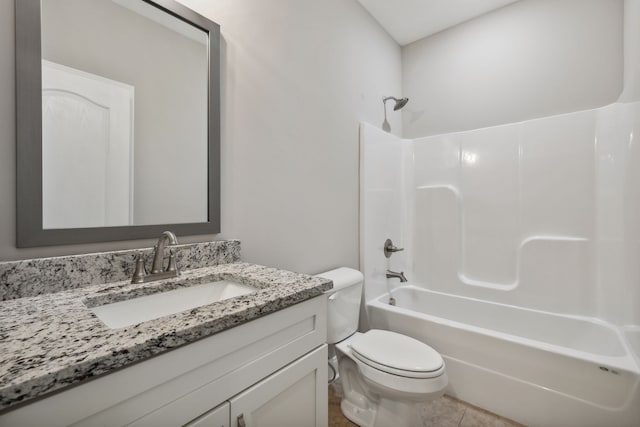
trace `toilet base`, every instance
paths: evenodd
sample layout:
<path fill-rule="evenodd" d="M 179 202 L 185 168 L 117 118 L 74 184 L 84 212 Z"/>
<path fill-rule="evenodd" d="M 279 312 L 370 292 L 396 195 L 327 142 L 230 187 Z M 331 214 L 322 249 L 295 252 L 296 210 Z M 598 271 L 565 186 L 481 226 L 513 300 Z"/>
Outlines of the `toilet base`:
<path fill-rule="evenodd" d="M 343 394 L 340 406 L 344 416 L 361 427 L 413 427 L 422 425 L 421 416 L 422 406 L 429 401 L 441 396 L 445 390 L 423 396 L 420 400 L 409 399 L 403 400 L 397 396 L 387 397 L 389 391 L 369 384 L 359 375 L 357 364 L 350 358 L 344 356 L 339 360 L 341 375 L 340 381 Z"/>
<path fill-rule="evenodd" d="M 401 387 L 397 389 L 374 382 L 360 371 L 359 363 L 352 355 L 348 339 L 336 346 L 340 376 L 339 382 L 342 388 L 343 396 L 341 403 L 341 410 L 344 416 L 361 427 L 413 427 L 422 425 L 421 410 L 424 404 L 441 396 L 448 382 L 446 373 L 421 383 L 419 387 L 413 387 L 422 392 L 417 392 L 408 387 L 406 382 L 400 383 Z"/>
<path fill-rule="evenodd" d="M 343 415 L 351 421 L 361 427 L 373 427 L 376 416 L 376 412 L 372 409 L 365 409 L 358 406 L 348 400 L 343 398 L 340 405 Z"/>
<path fill-rule="evenodd" d="M 420 409 L 423 404 L 419 403 L 405 403 L 386 399 L 382 399 L 375 408 L 364 409 L 354 404 L 346 399 L 341 400 L 341 409 L 344 416 L 356 424 L 361 427 L 414 427 L 422 425 L 421 413 Z"/>
<path fill-rule="evenodd" d="M 424 425 L 422 424 L 421 409 L 424 403 L 404 402 L 382 398 L 378 406 L 374 427 L 390 426 L 397 427 L 412 427 Z"/>

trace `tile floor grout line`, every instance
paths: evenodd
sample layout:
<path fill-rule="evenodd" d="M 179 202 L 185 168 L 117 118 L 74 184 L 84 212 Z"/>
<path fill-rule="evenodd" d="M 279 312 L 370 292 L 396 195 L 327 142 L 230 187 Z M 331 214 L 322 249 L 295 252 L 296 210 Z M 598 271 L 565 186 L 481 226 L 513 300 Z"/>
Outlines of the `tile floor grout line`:
<path fill-rule="evenodd" d="M 468 408 L 464 407 L 464 409 L 462 413 L 462 415 L 458 424 L 458 427 L 461 427 L 462 423 L 463 420 L 465 415 Z"/>

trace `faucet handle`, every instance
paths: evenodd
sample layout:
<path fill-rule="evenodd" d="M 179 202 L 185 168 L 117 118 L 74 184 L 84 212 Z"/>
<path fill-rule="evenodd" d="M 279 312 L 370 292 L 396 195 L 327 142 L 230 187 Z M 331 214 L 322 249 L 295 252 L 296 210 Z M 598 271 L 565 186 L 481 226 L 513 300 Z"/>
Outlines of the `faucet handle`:
<path fill-rule="evenodd" d="M 177 264 L 176 254 L 174 249 L 170 249 L 170 253 L 168 259 L 168 265 L 165 271 L 175 271 L 178 276 L 180 273 Z"/>
<path fill-rule="evenodd" d="M 403 248 L 399 248 L 393 245 L 393 243 L 391 239 L 387 239 L 384 244 L 384 254 L 386 258 L 390 258 L 392 254 L 392 253 L 402 251 L 405 249 Z"/>
<path fill-rule="evenodd" d="M 135 270 L 132 277 L 131 282 L 136 284 L 144 282 L 144 278 L 147 273 L 146 268 L 144 255 L 139 251 L 136 256 L 136 263 Z"/>

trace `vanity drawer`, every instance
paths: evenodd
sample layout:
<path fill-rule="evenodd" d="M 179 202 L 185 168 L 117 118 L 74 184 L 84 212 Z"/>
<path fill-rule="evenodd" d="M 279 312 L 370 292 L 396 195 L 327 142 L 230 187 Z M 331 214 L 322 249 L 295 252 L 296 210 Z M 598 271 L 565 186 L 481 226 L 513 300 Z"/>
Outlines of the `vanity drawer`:
<path fill-rule="evenodd" d="M 230 417 L 230 405 L 228 401 L 222 404 L 203 415 L 199 417 L 195 420 L 185 425 L 184 427 L 229 427 Z"/>

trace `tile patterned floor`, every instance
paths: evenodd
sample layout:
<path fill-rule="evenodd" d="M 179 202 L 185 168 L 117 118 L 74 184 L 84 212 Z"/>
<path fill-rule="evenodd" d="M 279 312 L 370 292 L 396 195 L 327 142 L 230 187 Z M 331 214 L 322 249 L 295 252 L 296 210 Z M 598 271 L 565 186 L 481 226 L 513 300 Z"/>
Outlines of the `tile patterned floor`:
<path fill-rule="evenodd" d="M 423 425 L 420 427 L 523 427 L 522 425 L 510 420 L 501 417 L 448 396 L 444 396 L 436 400 L 425 405 L 423 411 Z M 357 427 L 357 425 L 351 422 L 342 415 L 340 408 L 340 400 L 334 391 L 333 387 L 329 386 L 329 427 Z"/>

